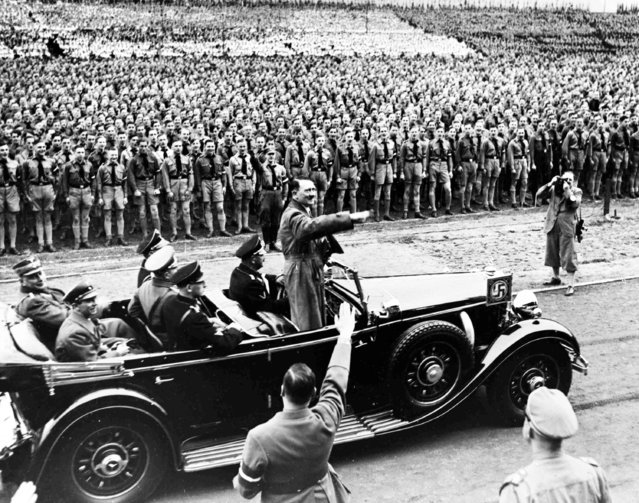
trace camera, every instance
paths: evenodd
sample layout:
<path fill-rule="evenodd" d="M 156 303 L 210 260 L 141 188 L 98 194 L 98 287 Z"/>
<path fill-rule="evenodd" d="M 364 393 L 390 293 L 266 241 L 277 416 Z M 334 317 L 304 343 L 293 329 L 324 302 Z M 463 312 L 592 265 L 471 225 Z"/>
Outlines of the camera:
<path fill-rule="evenodd" d="M 582 243 L 581 242 L 583 238 L 583 233 L 587 231 L 584 220 L 581 218 L 579 218 L 576 225 L 575 236 L 576 239 L 578 243 Z"/>

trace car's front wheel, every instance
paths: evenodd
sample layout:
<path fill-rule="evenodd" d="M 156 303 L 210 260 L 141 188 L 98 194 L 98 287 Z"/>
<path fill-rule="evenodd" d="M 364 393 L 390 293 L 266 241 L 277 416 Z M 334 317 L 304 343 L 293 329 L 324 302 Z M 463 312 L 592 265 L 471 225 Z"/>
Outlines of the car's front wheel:
<path fill-rule="evenodd" d="M 143 501 L 157 488 L 168 465 L 167 441 L 154 423 L 144 417 L 133 414 L 112 412 L 107 415 L 95 415 L 71 427 L 63 436 L 58 443 L 53 465 L 47 477 L 53 483 L 51 488 L 60 497 L 60 501 L 68 501 L 88 503 L 129 503 Z"/>
<path fill-rule="evenodd" d="M 487 397 L 489 405 L 497 420 L 506 425 L 513 426 L 518 426 L 523 423 L 528 396 L 536 387 L 543 386 L 558 389 L 567 394 L 570 388 L 572 380 L 572 368 L 569 356 L 560 344 L 554 342 L 550 343 L 537 343 L 530 347 L 518 352 L 507 360 L 496 372 L 487 385 Z"/>
<path fill-rule="evenodd" d="M 464 376 L 473 366 L 473 349 L 464 332 L 454 324 L 443 321 L 428 321 L 410 328 L 399 337 L 392 350 L 388 371 L 390 395 L 396 414 L 403 418 L 410 418 L 430 411 L 445 403 L 462 386 Z"/>

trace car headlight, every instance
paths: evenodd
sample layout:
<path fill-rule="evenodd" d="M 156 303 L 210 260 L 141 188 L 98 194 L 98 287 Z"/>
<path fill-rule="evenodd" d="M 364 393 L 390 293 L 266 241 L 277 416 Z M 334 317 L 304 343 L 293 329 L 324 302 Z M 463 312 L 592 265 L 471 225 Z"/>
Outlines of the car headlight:
<path fill-rule="evenodd" d="M 515 297 L 512 302 L 512 308 L 516 315 L 521 319 L 532 319 L 541 317 L 542 313 L 538 303 L 536 295 L 530 290 L 521 290 Z"/>

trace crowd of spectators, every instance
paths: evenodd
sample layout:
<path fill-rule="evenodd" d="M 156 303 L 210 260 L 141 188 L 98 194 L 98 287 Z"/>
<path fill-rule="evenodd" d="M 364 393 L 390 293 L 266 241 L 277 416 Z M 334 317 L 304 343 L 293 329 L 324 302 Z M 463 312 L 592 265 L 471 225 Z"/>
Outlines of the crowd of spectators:
<path fill-rule="evenodd" d="M 258 159 L 257 137 L 281 141 L 281 163 L 299 128 L 312 149 L 317 130 L 335 136 L 338 144 L 352 128 L 359 143 L 367 133 L 375 143 L 381 126 L 387 126 L 398 152 L 413 125 L 419 128 L 420 141 L 427 142 L 442 124 L 454 152 L 464 123 L 469 122 L 481 137 L 497 125 L 506 146 L 521 125 L 529 142 L 541 122 L 546 136 L 554 120 L 560 144 L 579 118 L 585 119 L 584 131 L 594 130 L 598 117 L 604 120 L 608 139 L 621 128 L 629 139 L 636 129 L 638 71 L 633 51 L 638 28 L 632 15 L 600 15 L 574 10 L 552 11 L 500 9 L 383 9 L 324 6 L 221 5 L 214 7 L 123 3 L 112 5 L 84 3 L 46 5 L 17 2 L 6 12 L 10 23 L 0 24 L 0 83 L 0 140 L 10 145 L 10 157 L 24 162 L 34 155 L 33 144 L 45 141 L 48 155 L 57 159 L 65 139 L 72 149 L 82 143 L 90 156 L 97 138 L 103 134 L 124 162 L 130 159 L 133 138 L 151 137 L 154 150 L 157 138 L 184 139 L 194 163 L 209 137 L 219 146 L 228 130 L 233 143 L 248 138 L 250 152 Z M 627 141 L 623 184 L 618 193 L 633 194 L 633 149 Z M 401 208 L 402 180 L 395 181 L 392 203 Z M 370 193 L 361 181 L 360 196 L 370 205 Z M 30 232 L 28 217 L 21 218 L 26 232 Z M 507 196 L 509 179 L 502 181 L 502 188 Z M 278 139 L 278 129 L 284 128 L 284 136 Z"/>

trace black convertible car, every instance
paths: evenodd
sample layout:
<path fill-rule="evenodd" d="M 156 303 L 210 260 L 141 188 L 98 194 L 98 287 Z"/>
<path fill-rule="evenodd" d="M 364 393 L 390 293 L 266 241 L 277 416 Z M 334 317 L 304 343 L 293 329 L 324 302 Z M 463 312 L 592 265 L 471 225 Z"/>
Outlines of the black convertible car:
<path fill-rule="evenodd" d="M 356 270 L 334 262 L 326 281 L 328 325 L 320 330 L 299 332 L 290 320 L 263 312 L 253 319 L 221 292 L 210 295 L 204 301 L 224 320 L 237 322 L 251 335 L 231 355 L 220 355 L 209 349 L 175 352 L 153 352 L 151 333 L 139 334 L 149 353 L 87 363 L 62 363 L 51 360 L 29 320 L 19 320 L 10 306 L 0 305 L 0 419 L 2 423 L 0 458 L 4 476 L 35 481 L 40 494 L 63 494 L 64 501 L 101 502 L 137 502 L 151 494 L 167 469 L 196 471 L 238 463 L 247 431 L 280 410 L 280 383 L 285 370 L 294 362 L 306 362 L 322 378 L 338 334 L 332 320 L 341 302 L 348 302 L 358 311 L 346 415 L 337 434 L 336 443 L 344 443 L 415 427 L 440 418 L 485 384 L 491 408 L 506 424 L 520 424 L 529 391 L 541 385 L 569 391 L 573 370 L 587 371 L 576 337 L 563 325 L 542 317 L 533 292 L 525 291 L 511 299 L 512 277 L 492 271 L 359 279 Z M 113 313 L 124 303 L 115 303 Z"/>

